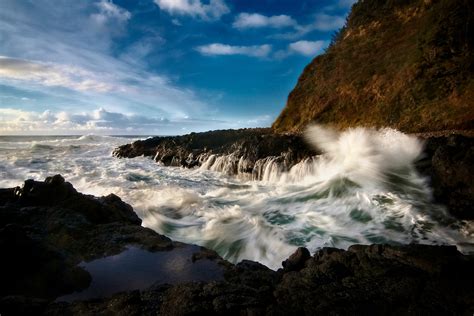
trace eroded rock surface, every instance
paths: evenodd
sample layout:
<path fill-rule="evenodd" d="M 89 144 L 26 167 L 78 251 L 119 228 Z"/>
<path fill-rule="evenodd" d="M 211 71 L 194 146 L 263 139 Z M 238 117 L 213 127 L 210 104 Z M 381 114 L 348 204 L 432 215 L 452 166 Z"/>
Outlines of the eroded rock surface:
<path fill-rule="evenodd" d="M 305 144 L 304 140 L 299 135 L 281 135 L 272 133 L 270 129 L 241 129 L 239 130 L 223 130 L 200 133 L 193 133 L 181 136 L 157 137 L 138 141 L 118 147 L 114 151 L 113 156 L 124 158 L 131 158 L 139 156 L 145 156 L 154 157 L 155 161 L 166 166 L 181 166 L 189 168 L 205 165 L 210 169 L 233 175 L 238 174 L 247 174 L 257 180 L 261 179 L 265 164 L 274 162 L 278 163 L 282 170 L 287 170 L 300 161 L 318 153 Z"/>

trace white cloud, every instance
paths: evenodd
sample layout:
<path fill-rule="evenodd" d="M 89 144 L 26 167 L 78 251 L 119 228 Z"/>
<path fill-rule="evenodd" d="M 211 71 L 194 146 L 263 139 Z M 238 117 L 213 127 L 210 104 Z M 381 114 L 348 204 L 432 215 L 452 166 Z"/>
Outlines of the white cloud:
<path fill-rule="evenodd" d="M 173 24 L 177 26 L 182 26 L 181 22 L 177 19 L 172 19 L 171 23 L 172 21 L 172 25 Z"/>
<path fill-rule="evenodd" d="M 158 35 L 144 37 L 136 41 L 128 46 L 120 55 L 120 59 L 121 59 L 130 63 L 134 63 L 147 62 L 146 58 L 155 51 L 160 49 L 167 42 L 164 38 Z"/>
<path fill-rule="evenodd" d="M 156 30 L 147 31 L 149 35 L 129 44 L 129 49 L 121 49 L 122 54 L 118 54 L 109 28 L 118 23 L 116 17 L 102 26 L 92 20 L 91 13 L 99 13 L 100 9 L 96 4 L 80 1 L 67 1 L 67 6 L 61 5 L 51 2 L 40 2 L 8 1 L 3 4 L 0 13 L 0 56 L 10 56 L 0 61 L 0 83 L 15 91 L 14 96 L 33 96 L 36 100 L 28 102 L 28 108 L 35 106 L 38 110 L 66 108 L 70 111 L 91 109 L 102 106 L 118 112 L 131 112 L 176 118 L 186 115 L 195 116 L 204 111 L 210 106 L 208 100 L 202 100 L 192 89 L 180 87 L 169 77 L 150 69 L 148 65 L 150 58 L 145 58 L 161 47 L 157 44 L 164 41 Z M 1 100 L 1 107 L 20 108 L 25 107 L 25 101 L 10 99 Z M 131 59 L 128 50 L 134 50 L 136 54 Z M 41 27 L 37 26 L 40 20 Z"/>
<path fill-rule="evenodd" d="M 0 108 L 0 135 L 11 135 L 26 134 L 37 135 L 48 134 L 52 135 L 102 134 L 110 135 L 117 134 L 149 134 L 174 135 L 184 133 L 188 131 L 204 131 L 227 128 L 256 127 L 262 127 L 271 125 L 272 116 L 264 115 L 253 117 L 234 117 L 230 120 L 210 119 L 200 119 L 185 117 L 178 119 L 169 119 L 164 117 L 136 115 L 110 111 L 100 108 L 87 112 L 68 112 L 64 111 L 56 112 L 48 110 L 41 112 L 28 111 L 9 108 Z"/>
<path fill-rule="evenodd" d="M 131 17 L 131 13 L 125 9 L 120 7 L 116 5 L 110 0 L 102 0 L 94 5 L 98 9 L 98 13 L 94 13 L 90 15 L 90 19 L 92 23 L 90 23 L 91 26 L 96 28 L 96 32 L 102 33 L 114 37 L 123 36 L 125 33 L 125 28 L 127 23 Z"/>
<path fill-rule="evenodd" d="M 54 113 L 49 110 L 42 112 L 35 112 L 8 108 L 0 109 L 0 134 L 4 133 L 19 132 L 43 132 L 48 131 L 52 133 L 59 131 L 71 133 L 84 132 L 116 131 L 135 130 L 149 130 L 171 125 L 168 119 L 160 117 L 148 117 L 137 115 L 129 115 L 121 113 L 108 111 L 102 108 L 90 112 L 74 113 L 70 113 L 63 111 Z"/>
<path fill-rule="evenodd" d="M 91 15 L 100 23 L 105 23 L 109 19 L 115 19 L 121 22 L 127 22 L 131 17 L 131 13 L 128 11 L 116 5 L 110 0 L 102 0 L 96 4 L 99 9 L 99 13 Z"/>
<path fill-rule="evenodd" d="M 294 31 L 283 33 L 278 34 L 270 36 L 271 38 L 292 40 L 300 38 L 303 36 L 315 31 L 326 32 L 335 31 L 339 29 L 344 26 L 346 21 L 345 16 L 337 15 L 333 15 L 322 13 L 314 15 L 314 22 L 304 25 L 298 25 L 298 24 L 294 26 Z"/>
<path fill-rule="evenodd" d="M 230 10 L 223 0 L 210 0 L 208 4 L 204 4 L 201 0 L 153 0 L 160 8 L 162 10 L 166 11 L 172 15 L 187 15 L 200 18 L 203 20 L 218 20 L 221 16 L 230 12 Z"/>
<path fill-rule="evenodd" d="M 307 56 L 314 56 L 322 52 L 324 48 L 328 45 L 328 41 L 307 41 L 303 40 L 301 41 L 294 42 L 290 44 L 289 45 L 289 52 L 293 52 Z"/>
<path fill-rule="evenodd" d="M 260 14 L 254 13 L 253 14 L 247 13 L 240 13 L 235 19 L 233 23 L 233 27 L 238 29 L 259 28 L 265 27 L 278 28 L 288 27 L 297 25 L 297 22 L 288 15 L 266 16 Z"/>
<path fill-rule="evenodd" d="M 266 45 L 244 46 L 235 46 L 217 43 L 212 44 L 200 46 L 195 49 L 203 55 L 243 55 L 255 57 L 264 57 L 268 56 L 272 49 L 271 45 L 265 44 Z"/>
<path fill-rule="evenodd" d="M 312 29 L 322 31 L 328 31 L 337 30 L 344 26 L 345 22 L 345 18 L 342 16 L 338 16 L 323 14 L 317 14 L 316 17 L 315 21 L 311 26 Z"/>
<path fill-rule="evenodd" d="M 0 56 L 0 78 L 34 82 L 46 86 L 56 86 L 63 87 L 78 91 L 84 91 L 107 92 L 113 90 L 114 86 L 97 77 L 97 75 L 89 71 L 76 67 L 61 65 L 50 63 L 38 62 L 21 59 Z"/>

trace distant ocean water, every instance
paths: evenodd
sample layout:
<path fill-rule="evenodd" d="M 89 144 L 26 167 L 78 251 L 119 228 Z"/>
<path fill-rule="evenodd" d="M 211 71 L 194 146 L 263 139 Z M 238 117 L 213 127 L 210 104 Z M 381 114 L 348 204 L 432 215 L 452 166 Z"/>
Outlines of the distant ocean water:
<path fill-rule="evenodd" d="M 150 158 L 119 159 L 111 156 L 112 150 L 116 147 L 143 137 L 95 136 L 0 136 L 0 188 L 20 186 L 26 178 L 41 180 L 51 175 L 60 173 L 80 192 L 99 196 L 114 193 L 133 206 L 138 215 L 143 219 L 143 224 L 175 240 L 201 245 L 218 251 L 220 255 L 233 262 L 248 259 L 259 261 L 274 269 L 299 246 L 305 246 L 313 251 L 324 246 L 344 248 L 357 243 L 398 243 L 455 244 L 463 251 L 470 252 L 473 246 L 473 235 L 468 223 L 458 222 L 448 215 L 443 207 L 432 203 L 429 188 L 413 167 L 413 162 L 421 152 L 421 144 L 412 138 L 392 130 L 373 134 L 361 128 L 338 137 L 325 130 L 313 130 L 313 142 L 326 152 L 325 156 L 301 162 L 286 173 L 274 170 L 269 163 L 263 182 L 225 175 L 210 166 L 210 162 L 201 168 L 191 169 L 159 166 Z"/>

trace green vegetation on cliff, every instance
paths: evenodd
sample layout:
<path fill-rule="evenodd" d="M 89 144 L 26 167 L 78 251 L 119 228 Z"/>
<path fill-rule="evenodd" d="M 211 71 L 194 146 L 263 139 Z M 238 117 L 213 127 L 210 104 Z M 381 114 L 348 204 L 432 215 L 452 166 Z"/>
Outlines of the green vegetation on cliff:
<path fill-rule="evenodd" d="M 299 132 L 310 122 L 330 124 L 340 128 L 359 125 L 380 127 L 389 126 L 408 132 L 423 132 L 450 129 L 474 129 L 474 80 L 472 75 L 474 68 L 474 3 L 470 0 L 361 0 L 353 6 L 346 25 L 336 36 L 333 42 L 324 54 L 315 58 L 305 69 L 293 91 L 289 95 L 287 105 L 272 126 L 276 132 Z"/>

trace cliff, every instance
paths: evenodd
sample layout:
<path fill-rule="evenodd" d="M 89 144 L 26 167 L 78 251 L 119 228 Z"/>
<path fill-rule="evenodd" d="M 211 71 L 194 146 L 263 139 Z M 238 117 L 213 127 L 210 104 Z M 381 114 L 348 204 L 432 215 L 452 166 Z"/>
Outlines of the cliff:
<path fill-rule="evenodd" d="M 388 1 L 362 0 L 353 6 L 345 27 L 335 34 L 333 41 L 324 54 L 317 57 L 305 68 L 296 86 L 289 96 L 286 106 L 271 128 L 277 132 L 299 132 L 310 122 L 329 124 L 339 128 L 357 126 L 392 127 L 405 132 L 422 132 L 455 129 L 459 130 L 474 129 L 474 82 L 472 74 L 474 67 L 474 4 L 468 0 L 392 0 Z"/>

